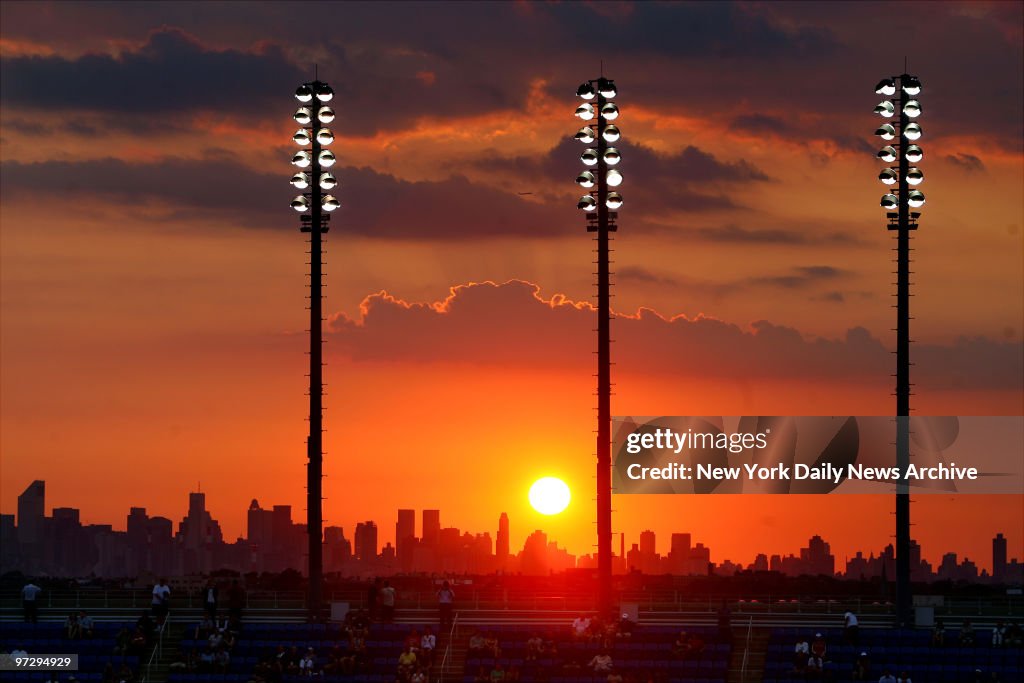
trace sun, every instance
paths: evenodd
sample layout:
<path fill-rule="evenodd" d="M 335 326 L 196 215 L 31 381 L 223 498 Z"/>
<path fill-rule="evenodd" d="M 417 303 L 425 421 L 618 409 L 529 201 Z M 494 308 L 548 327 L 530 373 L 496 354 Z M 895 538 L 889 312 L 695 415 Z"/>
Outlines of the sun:
<path fill-rule="evenodd" d="M 534 482 L 529 491 L 529 502 L 536 511 L 545 515 L 555 515 L 565 510 L 570 503 L 571 495 L 568 485 L 560 479 L 555 477 L 544 477 Z"/>

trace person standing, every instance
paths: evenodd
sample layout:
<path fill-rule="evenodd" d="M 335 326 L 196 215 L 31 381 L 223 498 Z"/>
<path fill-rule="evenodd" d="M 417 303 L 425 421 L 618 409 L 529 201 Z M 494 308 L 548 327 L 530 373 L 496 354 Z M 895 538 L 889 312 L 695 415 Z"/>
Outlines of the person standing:
<path fill-rule="evenodd" d="M 446 579 L 437 594 L 439 605 L 440 624 L 442 628 L 451 625 L 455 595 L 448 581 Z"/>
<path fill-rule="evenodd" d="M 211 620 L 216 620 L 216 616 L 218 601 L 218 589 L 212 577 L 208 582 L 204 592 L 204 610 Z"/>
<path fill-rule="evenodd" d="M 396 595 L 394 587 L 391 586 L 389 581 L 384 580 L 383 586 L 380 590 L 380 598 L 383 618 L 386 623 L 391 623 L 393 620 L 395 609 Z"/>
<path fill-rule="evenodd" d="M 169 601 L 171 592 L 166 579 L 162 578 L 154 585 L 152 592 L 152 611 L 158 625 L 162 625 L 169 611 Z"/>
<path fill-rule="evenodd" d="M 36 623 L 38 620 L 38 596 L 42 591 L 42 589 L 30 581 L 22 588 L 23 608 L 23 618 L 26 623 Z"/>
<path fill-rule="evenodd" d="M 858 645 L 859 639 L 859 629 L 858 620 L 855 614 L 851 611 L 847 611 L 844 615 L 844 639 L 847 645 Z"/>

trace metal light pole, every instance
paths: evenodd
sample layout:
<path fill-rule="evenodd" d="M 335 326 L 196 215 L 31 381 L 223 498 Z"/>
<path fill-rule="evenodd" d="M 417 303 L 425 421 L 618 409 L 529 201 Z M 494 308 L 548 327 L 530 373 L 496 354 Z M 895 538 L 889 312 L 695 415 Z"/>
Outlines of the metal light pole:
<path fill-rule="evenodd" d="M 616 211 L 622 204 L 622 196 L 616 191 L 610 191 L 608 187 L 617 187 L 622 181 L 622 174 L 615 167 L 621 158 L 617 149 L 609 145 L 620 138 L 619 128 L 610 122 L 618 117 L 618 106 L 611 101 L 617 94 L 614 82 L 603 77 L 583 83 L 576 92 L 585 102 L 576 109 L 576 116 L 585 121 L 597 119 L 596 129 L 589 124 L 576 133 L 575 138 L 586 144 L 597 142 L 597 148 L 587 148 L 581 156 L 581 162 L 595 170 L 584 170 L 575 181 L 590 192 L 579 199 L 578 208 L 587 212 L 587 231 L 596 233 L 597 248 L 598 328 L 597 372 L 598 420 L 596 449 L 597 463 L 596 479 L 597 490 L 598 580 L 597 610 L 602 617 L 611 617 L 613 608 L 612 587 L 611 474 L 610 339 L 610 233 L 617 230 Z M 596 99 L 596 108 L 590 101 Z"/>
<path fill-rule="evenodd" d="M 910 495 L 906 475 L 910 460 L 910 428 L 909 423 L 911 390 L 909 349 L 910 247 L 911 232 L 916 230 L 919 213 L 910 211 L 925 203 L 924 193 L 912 188 L 923 181 L 923 174 L 914 164 L 924 156 L 920 147 L 912 143 L 921 137 L 921 127 L 914 120 L 921 114 L 921 104 L 916 98 L 921 89 L 919 80 L 912 75 L 905 74 L 879 82 L 875 93 L 890 96 L 899 92 L 899 97 L 885 100 L 875 107 L 875 112 L 886 118 L 895 118 L 897 125 L 885 123 L 875 131 L 884 141 L 894 140 L 876 155 L 887 163 L 899 160 L 897 166 L 883 169 L 878 178 L 885 184 L 893 187 L 893 191 L 882 198 L 880 205 L 888 210 L 888 230 L 896 232 L 896 307 L 897 311 L 896 378 L 896 459 L 901 478 L 897 483 L 896 508 L 896 626 L 909 626 L 913 624 L 910 573 Z"/>
<path fill-rule="evenodd" d="M 301 232 L 310 234 L 310 310 L 309 434 L 307 441 L 307 514 L 309 586 L 307 604 L 309 621 L 320 621 L 323 616 L 323 577 L 322 554 L 323 534 L 322 501 L 323 417 L 322 338 L 322 248 L 324 236 L 328 231 L 329 212 L 340 206 L 336 198 L 323 192 L 337 186 L 337 180 L 331 173 L 323 171 L 336 163 L 333 153 L 323 148 L 334 141 L 333 133 L 323 125 L 332 122 L 335 116 L 333 109 L 325 104 L 334 97 L 330 86 L 317 80 L 300 86 L 295 95 L 302 105 L 292 117 L 302 126 L 292 138 L 302 149 L 293 156 L 292 163 L 303 170 L 293 176 L 291 182 L 297 188 L 308 191 L 296 197 L 290 206 L 301 214 Z"/>

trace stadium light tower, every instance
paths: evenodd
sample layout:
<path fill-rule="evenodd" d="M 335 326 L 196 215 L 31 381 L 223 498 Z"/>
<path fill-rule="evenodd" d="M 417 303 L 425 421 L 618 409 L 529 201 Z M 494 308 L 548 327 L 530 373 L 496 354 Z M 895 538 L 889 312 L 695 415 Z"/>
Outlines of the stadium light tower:
<path fill-rule="evenodd" d="M 598 548 L 598 585 L 597 608 L 602 617 L 610 617 L 612 613 L 611 451 L 610 312 L 610 270 L 609 251 L 610 233 L 617 230 L 617 211 L 623 204 L 622 195 L 615 189 L 624 181 L 621 172 L 616 168 L 621 158 L 619 151 L 613 146 L 620 138 L 619 128 L 613 122 L 619 115 L 618 106 L 612 100 L 618 96 L 614 81 L 603 77 L 588 81 L 579 86 L 577 94 L 584 102 L 576 108 L 576 116 L 586 123 L 573 137 L 588 146 L 579 157 L 586 168 L 577 176 L 576 183 L 587 191 L 578 201 L 577 207 L 586 213 L 587 231 L 596 233 L 597 248 L 598 348 L 597 352 L 598 404 L 596 495 Z"/>
<path fill-rule="evenodd" d="M 892 189 L 881 198 L 881 206 L 887 210 L 888 230 L 896 232 L 896 306 L 897 311 L 896 378 L 896 461 L 902 477 L 897 483 L 896 508 L 896 621 L 898 626 L 912 626 L 912 601 L 910 581 L 910 505 L 909 486 L 905 477 L 910 460 L 910 433 L 909 422 L 911 394 L 909 348 L 910 246 L 911 232 L 917 230 L 920 213 L 910 211 L 925 204 L 925 196 L 917 187 L 925 177 L 916 165 L 924 156 L 917 143 L 923 131 L 916 120 L 921 115 L 921 105 L 917 97 L 922 89 L 918 77 L 904 74 L 879 81 L 875 92 L 888 98 L 876 106 L 875 112 L 887 120 L 875 131 L 887 144 L 877 154 L 878 158 L 890 165 L 879 173 L 879 180 Z"/>
<path fill-rule="evenodd" d="M 300 231 L 310 235 L 310 306 L 309 435 L 307 441 L 307 513 L 309 586 L 307 604 L 309 621 L 320 621 L 323 616 L 323 581 L 322 548 L 323 539 L 322 494 L 323 418 L 322 339 L 322 249 L 324 237 L 328 231 L 329 212 L 341 206 L 336 198 L 325 192 L 337 186 L 337 178 L 328 170 L 336 161 L 334 154 L 325 148 L 334 141 L 333 133 L 325 126 L 334 120 L 336 112 L 327 104 L 333 97 L 333 91 L 328 84 L 315 80 L 298 87 L 294 95 L 301 105 L 293 117 L 300 127 L 291 138 L 300 148 L 293 156 L 292 163 L 300 170 L 291 177 L 291 184 L 303 192 L 292 200 L 291 205 L 301 216 Z"/>

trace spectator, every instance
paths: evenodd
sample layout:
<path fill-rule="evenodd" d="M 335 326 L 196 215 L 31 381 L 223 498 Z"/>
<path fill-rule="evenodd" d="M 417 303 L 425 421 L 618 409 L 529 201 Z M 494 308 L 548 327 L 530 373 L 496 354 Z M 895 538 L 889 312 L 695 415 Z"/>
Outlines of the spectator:
<path fill-rule="evenodd" d="M 483 634 L 478 630 L 474 630 L 469 639 L 468 644 L 468 652 L 470 656 L 482 657 L 485 652 L 485 640 Z"/>
<path fill-rule="evenodd" d="M 418 655 L 421 642 L 421 639 L 416 629 L 412 629 L 404 641 L 404 646 L 410 649 Z"/>
<path fill-rule="evenodd" d="M 299 662 L 299 670 L 300 674 L 309 677 L 314 675 L 316 666 L 315 661 L 315 652 L 313 647 L 308 647 L 306 652 Z"/>
<path fill-rule="evenodd" d="M 870 674 L 870 664 L 868 654 L 866 651 L 862 651 L 856 660 L 854 664 L 852 675 L 852 679 L 862 681 L 869 680 Z"/>
<path fill-rule="evenodd" d="M 572 633 L 575 638 L 582 638 L 586 636 L 591 624 L 591 619 L 582 614 L 576 617 L 572 623 Z"/>
<path fill-rule="evenodd" d="M 526 652 L 525 661 L 535 661 L 542 654 L 543 648 L 543 640 L 535 633 L 526 641 Z"/>
<path fill-rule="evenodd" d="M 439 612 L 440 624 L 442 628 L 452 625 L 452 614 L 455 595 L 447 579 L 437 593 L 439 605 Z"/>
<path fill-rule="evenodd" d="M 610 654 L 606 651 L 602 650 L 589 661 L 588 666 L 595 674 L 607 674 L 612 670 L 613 664 Z"/>
<path fill-rule="evenodd" d="M 502 683 L 505 679 L 505 671 L 501 662 L 496 662 L 490 673 L 489 679 L 491 683 Z"/>
<path fill-rule="evenodd" d="M 897 678 L 892 674 L 890 670 L 885 669 L 882 675 L 879 679 L 878 683 L 898 683 Z"/>
<path fill-rule="evenodd" d="M 417 667 L 415 671 L 410 678 L 410 683 L 427 683 L 427 676 L 425 672 L 423 667 Z"/>
<path fill-rule="evenodd" d="M 690 652 L 689 641 L 689 636 L 685 630 L 681 630 L 674 643 L 672 653 L 674 657 L 683 658 L 687 656 Z"/>
<path fill-rule="evenodd" d="M 500 656 L 500 650 L 497 637 L 495 636 L 493 632 L 489 632 L 484 639 L 484 650 L 487 655 L 496 658 Z"/>
<path fill-rule="evenodd" d="M 158 623 L 162 624 L 168 614 L 169 608 L 169 603 L 171 591 L 167 583 L 166 579 L 162 578 L 154 585 L 152 592 L 152 612 Z"/>
<path fill-rule="evenodd" d="M 634 632 L 636 625 L 636 623 L 629 619 L 629 615 L 627 613 L 623 613 L 620 621 L 618 625 L 617 637 L 621 639 L 631 638 Z"/>
<path fill-rule="evenodd" d="M 822 633 L 815 633 L 815 637 L 811 644 L 811 654 L 816 656 L 824 660 L 827 654 L 827 645 Z"/>
<path fill-rule="evenodd" d="M 95 624 L 93 619 L 82 609 L 78 614 L 78 620 L 80 637 L 85 638 L 93 638 L 95 631 Z"/>
<path fill-rule="evenodd" d="M 78 621 L 78 613 L 71 613 L 66 618 L 64 625 L 64 629 L 65 637 L 70 640 L 77 640 L 80 636 L 80 629 Z"/>
<path fill-rule="evenodd" d="M 616 672 L 612 672 L 608 674 L 606 679 L 606 683 L 623 683 L 623 676 Z"/>
<path fill-rule="evenodd" d="M 483 666 L 480 666 L 476 674 L 473 679 L 473 683 L 487 683 L 489 677 Z"/>
<path fill-rule="evenodd" d="M 970 620 L 966 620 L 962 623 L 959 635 L 959 643 L 961 647 L 973 647 L 975 643 L 975 632 Z"/>
<path fill-rule="evenodd" d="M 436 649 L 436 637 L 433 633 L 431 627 L 427 626 L 420 642 L 420 652 L 425 662 L 425 666 L 431 666 L 433 662 L 435 647 Z"/>
<path fill-rule="evenodd" d="M 131 633 L 127 627 L 122 626 L 115 637 L 115 644 L 113 650 L 113 654 L 118 655 L 126 655 L 131 639 Z"/>
<path fill-rule="evenodd" d="M 1006 647 L 1021 647 L 1024 643 L 1024 633 L 1018 623 L 1010 623 L 1006 628 L 1004 643 Z"/>
<path fill-rule="evenodd" d="M 855 614 L 851 611 L 847 611 L 844 615 L 844 640 L 846 644 L 856 646 L 859 642 L 859 631 L 858 620 Z"/>
<path fill-rule="evenodd" d="M 229 618 L 237 627 L 241 625 L 243 611 L 247 598 L 245 588 L 241 585 L 237 579 L 233 579 L 228 591 L 228 598 Z"/>
<path fill-rule="evenodd" d="M 519 668 L 513 665 L 509 667 L 506 671 L 505 679 L 506 683 L 511 682 L 515 682 L 520 680 L 520 673 Z"/>
<path fill-rule="evenodd" d="M 799 638 L 794 647 L 794 668 L 802 672 L 806 666 L 808 658 L 810 655 L 810 646 L 806 638 Z"/>
<path fill-rule="evenodd" d="M 38 620 L 38 602 L 37 598 L 42 591 L 38 586 L 30 582 L 23 587 L 21 592 L 23 603 L 23 618 L 26 623 L 36 623 Z"/>
<path fill-rule="evenodd" d="M 23 657 L 28 655 L 27 651 L 25 650 L 23 646 L 19 644 L 9 653 L 11 657 L 16 657 L 20 656 Z"/>
<path fill-rule="evenodd" d="M 398 661 L 398 672 L 399 678 L 403 681 L 408 681 L 415 668 L 417 661 L 416 654 L 407 646 L 399 656 Z"/>
<path fill-rule="evenodd" d="M 212 578 L 208 582 L 203 592 L 204 600 L 204 611 L 211 619 L 216 620 L 216 615 L 218 603 L 218 588 Z"/>
<path fill-rule="evenodd" d="M 200 622 L 197 625 L 195 631 L 194 639 L 199 640 L 208 638 L 215 629 L 214 621 L 211 619 L 209 615 L 204 615 Z"/>
<path fill-rule="evenodd" d="M 992 630 L 992 647 L 998 648 L 1003 646 L 1006 639 L 1006 626 L 1002 620 L 998 620 L 995 626 Z"/>
<path fill-rule="evenodd" d="M 906 670 L 902 670 L 898 678 L 897 679 L 897 683 L 912 683 L 911 679 L 908 672 Z"/>
<path fill-rule="evenodd" d="M 394 617 L 396 598 L 395 590 L 388 581 L 384 581 L 383 586 L 379 591 L 383 620 L 387 623 L 392 623 Z"/>
<path fill-rule="evenodd" d="M 942 619 L 937 619 L 933 627 L 931 641 L 932 646 L 937 647 L 944 647 L 945 641 L 945 628 Z"/>
<path fill-rule="evenodd" d="M 824 675 L 825 669 L 825 663 L 823 659 L 820 655 L 812 654 L 808 659 L 805 669 L 805 676 L 809 679 L 819 679 Z"/>

